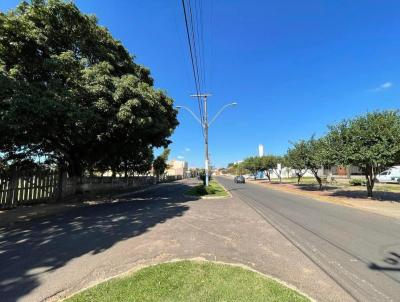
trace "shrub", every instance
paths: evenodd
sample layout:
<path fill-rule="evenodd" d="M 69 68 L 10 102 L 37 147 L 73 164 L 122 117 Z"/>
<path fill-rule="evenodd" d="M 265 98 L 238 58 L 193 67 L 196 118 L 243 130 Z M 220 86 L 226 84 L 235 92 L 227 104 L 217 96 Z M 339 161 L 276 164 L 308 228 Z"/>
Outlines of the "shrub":
<path fill-rule="evenodd" d="M 206 176 L 205 178 L 206 174 L 204 169 L 200 171 L 199 176 L 200 180 L 202 180 L 203 184 L 204 185 L 205 185 L 206 179 L 205 180 Z M 211 181 L 212 177 L 211 178 L 211 174 L 209 171 L 209 181 Z"/>
<path fill-rule="evenodd" d="M 361 179 L 357 179 L 359 178 L 355 179 L 352 179 L 349 181 L 350 185 L 355 186 L 360 186 L 365 185 L 365 181 Z"/>
<path fill-rule="evenodd" d="M 196 187 L 196 193 L 199 195 L 204 195 L 215 194 L 216 191 L 215 188 L 211 187 L 212 186 L 206 187 L 203 185 L 201 186 Z"/>

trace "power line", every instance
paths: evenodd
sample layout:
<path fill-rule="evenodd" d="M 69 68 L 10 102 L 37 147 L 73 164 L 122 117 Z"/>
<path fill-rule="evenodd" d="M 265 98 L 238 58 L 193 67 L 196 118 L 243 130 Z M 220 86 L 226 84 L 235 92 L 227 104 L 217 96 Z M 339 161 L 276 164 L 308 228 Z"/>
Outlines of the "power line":
<path fill-rule="evenodd" d="M 190 54 L 192 69 L 193 74 L 195 83 L 195 88 L 198 96 L 199 94 L 200 96 L 200 87 L 199 83 L 198 74 L 197 60 L 194 59 L 198 57 L 194 54 L 193 46 L 194 46 L 190 36 L 190 29 L 188 20 L 188 16 L 186 7 L 185 2 L 184 0 L 181 0 L 184 14 L 185 24 L 187 36 L 188 43 Z M 201 121 L 205 120 L 204 119 L 202 111 L 202 107 L 200 97 L 197 97 L 200 116 L 201 117 Z M 191 23 L 192 33 L 192 37 L 194 36 L 193 33 L 193 22 Z M 189 1 L 189 9 L 191 13 L 191 7 Z M 202 126 L 202 131 L 204 137 L 204 131 Z"/>
<path fill-rule="evenodd" d="M 191 29 L 192 41 L 193 51 L 194 57 L 195 67 L 197 78 L 198 90 L 198 94 L 202 92 L 201 80 L 201 76 L 199 70 L 200 55 L 198 54 L 198 50 L 196 44 L 196 33 L 198 33 L 198 29 L 197 31 L 194 29 L 198 27 L 193 24 L 198 24 L 193 16 L 191 1 L 192 0 L 187 0 L 189 1 L 189 13 Z M 204 117 L 204 110 L 200 104 L 201 111 L 200 114 L 203 119 Z M 196 6 L 196 1 L 195 4 Z M 196 18 L 196 13 L 195 16 Z"/>

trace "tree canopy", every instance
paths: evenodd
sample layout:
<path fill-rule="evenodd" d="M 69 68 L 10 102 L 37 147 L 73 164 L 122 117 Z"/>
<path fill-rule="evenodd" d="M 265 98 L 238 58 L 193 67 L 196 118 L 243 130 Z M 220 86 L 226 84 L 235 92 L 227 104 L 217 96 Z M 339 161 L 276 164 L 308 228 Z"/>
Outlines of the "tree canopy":
<path fill-rule="evenodd" d="M 345 120 L 331 127 L 326 139 L 328 146 L 330 160 L 342 165 L 353 165 L 362 169 L 366 178 L 368 196 L 371 198 L 376 175 L 391 165 L 398 163 L 400 156 L 400 116 L 398 111 L 382 111 L 380 112 L 374 112 L 349 120 Z"/>
<path fill-rule="evenodd" d="M 33 0 L 30 4 L 23 2 L 14 10 L 7 13 L 0 13 L 0 150 L 4 163 L 30 158 L 46 157 L 65 167 L 72 176 L 80 176 L 85 169 L 106 169 L 130 171 L 142 170 L 152 162 L 152 147 L 167 147 L 170 142 L 168 138 L 178 124 L 172 100 L 163 91 L 155 89 L 148 69 L 138 64 L 120 42 L 114 39 L 106 28 L 99 26 L 95 17 L 83 14 L 73 3 L 56 0 Z"/>
<path fill-rule="evenodd" d="M 168 149 L 164 149 L 164 150 L 161 155 L 160 155 L 154 160 L 153 165 L 154 172 L 158 178 L 165 173 L 166 169 L 168 168 L 168 164 L 167 163 L 170 152 L 170 149 L 166 148 Z"/>

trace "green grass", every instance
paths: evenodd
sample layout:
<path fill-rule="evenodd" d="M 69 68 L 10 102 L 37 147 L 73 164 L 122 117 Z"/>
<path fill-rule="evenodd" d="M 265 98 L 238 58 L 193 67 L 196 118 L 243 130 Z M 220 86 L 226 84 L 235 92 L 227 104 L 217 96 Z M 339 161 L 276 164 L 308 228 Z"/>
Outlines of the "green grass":
<path fill-rule="evenodd" d="M 220 184 L 213 180 L 211 180 L 208 187 L 202 186 L 204 185 L 199 185 L 190 189 L 186 192 L 187 195 L 196 196 L 217 196 L 222 197 L 229 196 L 229 195 Z"/>
<path fill-rule="evenodd" d="M 145 268 L 127 277 L 114 279 L 84 291 L 66 300 L 72 302 L 94 301 L 98 302 L 125 301 L 123 302 L 178 301 L 264 301 L 311 301 L 293 290 L 286 287 L 275 281 L 254 272 L 238 267 L 207 262 L 188 261 L 172 262 Z"/>
<path fill-rule="evenodd" d="M 379 183 L 375 183 L 374 191 L 379 192 L 385 192 L 400 193 L 400 184 Z M 346 189 L 350 187 L 352 191 L 355 190 L 366 191 L 365 186 L 352 186 L 350 183 L 351 180 L 344 178 L 338 178 L 335 183 L 332 184 L 333 186 L 341 188 Z M 300 184 L 318 185 L 318 184 L 314 177 L 303 177 L 300 182 Z M 282 184 L 288 183 L 293 184 L 297 184 L 297 180 L 296 176 L 291 178 L 282 178 Z M 359 180 L 365 181 L 364 177 L 360 176 Z M 273 182 L 278 182 L 278 179 L 273 179 Z M 354 179 L 356 178 L 352 178 L 352 180 Z"/>
<path fill-rule="evenodd" d="M 316 184 L 317 186 L 318 182 L 315 179 L 314 177 L 302 177 L 300 181 L 300 184 Z M 297 184 L 297 177 L 292 177 L 288 178 L 282 177 L 282 183 L 285 184 Z M 280 180 L 276 178 L 273 178 L 270 180 L 274 183 L 278 183 L 279 181 Z"/>

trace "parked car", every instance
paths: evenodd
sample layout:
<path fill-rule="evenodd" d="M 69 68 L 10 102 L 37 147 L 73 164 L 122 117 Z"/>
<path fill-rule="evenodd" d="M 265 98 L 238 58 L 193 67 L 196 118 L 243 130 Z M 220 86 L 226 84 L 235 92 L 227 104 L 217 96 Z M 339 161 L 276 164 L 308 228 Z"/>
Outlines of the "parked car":
<path fill-rule="evenodd" d="M 376 176 L 376 180 L 379 182 L 384 183 L 400 183 L 400 166 L 394 166 L 389 169 L 382 172 Z"/>
<path fill-rule="evenodd" d="M 239 176 L 235 176 L 234 178 L 234 182 L 237 183 L 245 183 L 245 178 L 241 175 Z"/>

